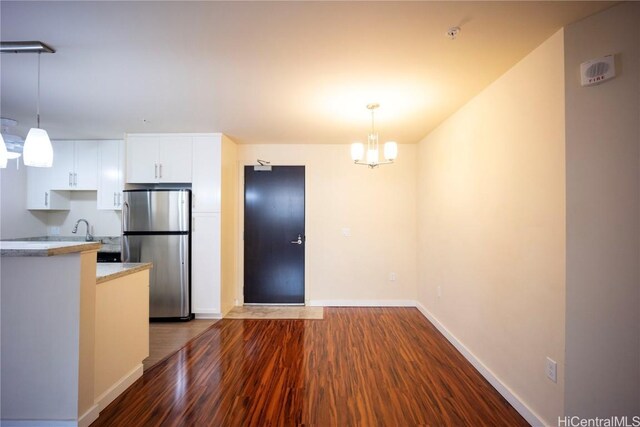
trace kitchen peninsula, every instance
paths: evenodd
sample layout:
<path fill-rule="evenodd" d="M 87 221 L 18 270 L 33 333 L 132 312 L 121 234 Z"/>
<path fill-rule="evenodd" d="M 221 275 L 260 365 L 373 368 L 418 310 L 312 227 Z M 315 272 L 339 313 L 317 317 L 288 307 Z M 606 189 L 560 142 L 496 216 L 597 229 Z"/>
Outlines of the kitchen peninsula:
<path fill-rule="evenodd" d="M 0 248 L 1 349 L 2 425 L 52 425 L 87 426 L 98 417 L 100 411 L 142 375 L 142 360 L 148 356 L 148 305 L 149 263 L 96 265 L 96 254 L 101 244 L 97 242 L 57 242 L 1 241 Z"/>

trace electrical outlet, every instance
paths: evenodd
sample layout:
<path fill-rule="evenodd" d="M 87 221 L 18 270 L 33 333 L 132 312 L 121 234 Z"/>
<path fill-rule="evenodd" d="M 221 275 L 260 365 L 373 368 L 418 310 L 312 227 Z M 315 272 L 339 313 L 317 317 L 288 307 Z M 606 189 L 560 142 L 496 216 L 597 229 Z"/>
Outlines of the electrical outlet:
<path fill-rule="evenodd" d="M 555 383 L 557 382 L 557 363 L 553 360 L 547 356 L 546 361 L 546 366 L 545 373 L 546 371 L 546 376 Z"/>
<path fill-rule="evenodd" d="M 389 272 L 389 281 L 393 281 L 392 282 L 396 281 L 396 277 L 397 277 L 395 272 L 391 272 L 390 274 Z"/>
<path fill-rule="evenodd" d="M 55 226 L 51 226 L 53 227 L 50 227 L 50 235 L 55 236 L 61 235 L 60 234 L 60 227 Z"/>
<path fill-rule="evenodd" d="M 342 235 L 345 237 L 350 237 L 351 235 L 351 229 L 347 227 L 343 228 L 342 229 Z"/>
<path fill-rule="evenodd" d="M 442 295 L 442 289 L 440 285 L 438 285 L 437 288 L 437 296 L 439 299 Z"/>

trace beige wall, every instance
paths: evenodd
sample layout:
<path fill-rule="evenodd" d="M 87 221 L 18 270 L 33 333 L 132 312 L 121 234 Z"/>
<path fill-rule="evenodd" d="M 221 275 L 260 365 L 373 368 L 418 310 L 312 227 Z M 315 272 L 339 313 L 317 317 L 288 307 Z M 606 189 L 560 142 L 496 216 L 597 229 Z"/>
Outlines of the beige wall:
<path fill-rule="evenodd" d="M 563 412 L 564 385 L 565 220 L 564 87 L 563 32 L 559 31 L 473 99 L 420 142 L 418 191 L 419 267 L 418 299 L 420 303 L 539 418 L 550 424 Z M 545 359 L 547 355 L 558 362 L 558 383 L 554 383 L 545 377 Z"/>
<path fill-rule="evenodd" d="M 221 223 L 221 315 L 226 314 L 234 305 L 237 298 L 237 272 L 238 266 L 237 262 L 238 248 L 238 169 L 237 148 L 235 143 L 223 135 L 222 140 L 222 161 Z"/>
<path fill-rule="evenodd" d="M 414 300 L 416 296 L 416 257 L 417 249 L 416 224 L 417 145 L 400 145 L 397 163 L 390 166 L 382 166 L 374 170 L 351 164 L 349 145 L 238 145 L 240 167 L 239 206 L 240 241 L 243 225 L 243 168 L 245 164 L 255 165 L 258 158 L 269 161 L 274 165 L 306 165 L 306 242 L 305 263 L 306 299 L 311 302 L 328 301 L 336 302 L 365 301 L 391 302 L 401 300 Z M 342 228 L 350 228 L 351 237 L 342 236 Z M 395 282 L 389 282 L 389 272 L 398 274 Z M 240 287 L 238 294 L 241 301 L 243 291 Z M 240 248 L 240 268 L 242 264 L 242 248 Z"/>
<path fill-rule="evenodd" d="M 139 369 L 142 373 L 142 361 L 149 356 L 149 270 L 144 270 L 129 275 L 116 278 L 96 285 L 94 276 L 95 300 L 95 358 L 91 359 L 95 368 L 95 386 L 92 398 L 102 411 L 118 393 L 113 391 L 121 382 L 126 381 L 133 371 Z"/>
<path fill-rule="evenodd" d="M 640 415 L 640 190 L 640 2 L 622 4 L 567 27 L 565 64 L 566 76 L 567 224 L 566 357 L 566 414 L 587 417 L 600 417 Z M 579 63 L 607 54 L 615 54 L 618 75 L 612 80 L 593 87 L 581 87 L 579 81 Z"/>
<path fill-rule="evenodd" d="M 16 160 L 10 160 L 6 169 L 0 169 L 0 239 L 7 239 L 23 237 L 30 237 L 46 235 L 46 214 L 44 213 L 26 210 L 26 168 L 22 163 L 22 159 L 19 159 L 20 165 L 20 169 L 16 169 Z"/>

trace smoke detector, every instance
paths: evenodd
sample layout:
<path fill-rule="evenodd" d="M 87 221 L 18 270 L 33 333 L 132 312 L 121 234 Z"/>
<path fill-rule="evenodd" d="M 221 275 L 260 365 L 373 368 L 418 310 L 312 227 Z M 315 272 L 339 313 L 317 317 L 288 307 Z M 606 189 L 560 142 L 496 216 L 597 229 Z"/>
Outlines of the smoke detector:
<path fill-rule="evenodd" d="M 456 26 L 449 28 L 446 33 L 448 37 L 452 40 L 456 39 L 459 34 L 461 30 L 460 27 Z"/>

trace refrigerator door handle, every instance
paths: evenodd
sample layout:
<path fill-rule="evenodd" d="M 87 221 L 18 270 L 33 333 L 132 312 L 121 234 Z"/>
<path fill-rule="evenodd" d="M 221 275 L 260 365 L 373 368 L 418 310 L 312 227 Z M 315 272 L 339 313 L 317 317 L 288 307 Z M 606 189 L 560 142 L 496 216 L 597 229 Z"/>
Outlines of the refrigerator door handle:
<path fill-rule="evenodd" d="M 121 234 L 121 254 L 123 258 L 122 262 L 128 262 L 128 254 L 125 258 L 125 247 L 124 249 L 125 243 L 124 231 L 125 229 L 125 222 L 127 218 L 129 206 L 128 202 L 126 200 L 123 202 L 122 209 Z"/>

